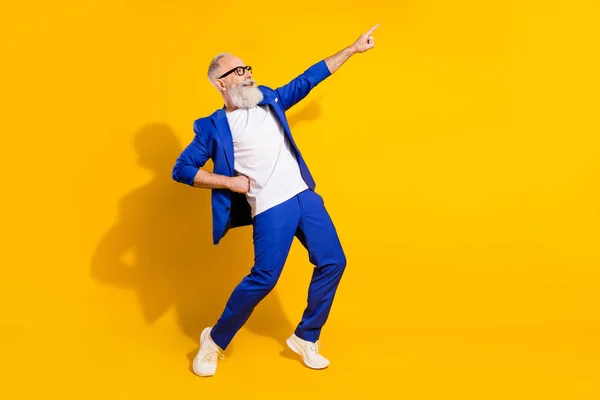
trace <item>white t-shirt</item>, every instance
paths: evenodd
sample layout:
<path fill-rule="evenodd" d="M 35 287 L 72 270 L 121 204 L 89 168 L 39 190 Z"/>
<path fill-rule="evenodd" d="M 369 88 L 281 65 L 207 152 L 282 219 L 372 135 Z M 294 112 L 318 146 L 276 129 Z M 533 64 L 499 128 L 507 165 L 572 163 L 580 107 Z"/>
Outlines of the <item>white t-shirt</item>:
<path fill-rule="evenodd" d="M 281 125 L 273 111 L 268 105 L 261 105 L 248 109 L 238 109 L 226 114 L 232 135 L 234 151 L 234 172 L 248 177 L 250 181 L 250 188 L 246 196 L 252 210 L 252 217 L 291 198 L 297 194 L 308 188 L 302 177 L 295 153 Z"/>

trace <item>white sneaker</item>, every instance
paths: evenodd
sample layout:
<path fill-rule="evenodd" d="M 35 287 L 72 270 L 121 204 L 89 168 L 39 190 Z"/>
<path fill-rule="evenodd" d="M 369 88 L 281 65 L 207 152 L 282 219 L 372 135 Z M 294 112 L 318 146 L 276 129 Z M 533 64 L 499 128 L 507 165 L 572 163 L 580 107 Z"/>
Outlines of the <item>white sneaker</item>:
<path fill-rule="evenodd" d="M 300 338 L 294 334 L 285 341 L 292 351 L 300 355 L 307 366 L 313 369 L 323 369 L 329 366 L 330 361 L 318 353 L 320 352 L 322 346 L 320 341 L 312 342 L 307 341 Z"/>
<path fill-rule="evenodd" d="M 217 344 L 213 341 L 210 334 L 212 327 L 208 327 L 203 330 L 200 339 L 200 348 L 193 362 L 193 371 L 199 376 L 211 376 L 215 374 L 218 360 L 224 358 L 224 354 Z"/>

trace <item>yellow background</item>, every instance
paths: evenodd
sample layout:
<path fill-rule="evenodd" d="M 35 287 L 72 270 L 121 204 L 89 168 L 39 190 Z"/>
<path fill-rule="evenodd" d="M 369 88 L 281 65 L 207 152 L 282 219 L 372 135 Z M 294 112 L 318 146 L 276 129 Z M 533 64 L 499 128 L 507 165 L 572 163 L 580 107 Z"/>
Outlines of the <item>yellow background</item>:
<path fill-rule="evenodd" d="M 2 398 L 330 398 L 334 395 L 368 398 L 439 399 L 591 399 L 600 396 L 600 325 L 599 308 L 600 214 L 598 114 L 598 9 L 594 2 L 436 0 L 380 1 L 147 1 L 27 2 L 5 6 L 1 20 L 3 140 L 2 173 L 2 308 L 0 335 Z M 235 284 L 248 272 L 253 260 L 250 226 L 230 231 L 219 246 L 212 246 L 209 192 L 172 182 L 171 169 L 177 155 L 192 138 L 192 121 L 221 107 L 222 100 L 206 79 L 207 62 L 220 51 L 232 52 L 254 67 L 256 81 L 275 88 L 349 44 L 377 22 L 376 49 L 354 57 L 288 113 L 294 134 L 336 224 L 348 258 L 348 266 L 322 338 L 331 367 L 324 371 L 307 370 L 283 344 L 302 315 L 311 269 L 306 252 L 296 241 L 280 282 L 235 338 L 214 378 L 200 379 L 189 370 L 202 328 L 215 322 Z"/>

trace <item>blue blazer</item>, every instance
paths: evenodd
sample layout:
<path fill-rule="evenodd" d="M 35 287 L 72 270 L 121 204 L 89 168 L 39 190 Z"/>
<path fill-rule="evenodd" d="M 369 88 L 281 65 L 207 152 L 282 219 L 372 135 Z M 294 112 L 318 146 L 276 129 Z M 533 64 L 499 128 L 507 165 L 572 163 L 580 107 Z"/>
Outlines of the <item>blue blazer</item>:
<path fill-rule="evenodd" d="M 210 159 L 214 161 L 213 173 L 234 177 L 234 154 L 232 137 L 224 106 L 209 116 L 195 120 L 194 125 L 195 136 L 192 141 L 177 158 L 172 173 L 173 180 L 192 186 L 197 171 Z M 260 104 L 267 104 L 271 106 L 283 127 L 286 134 L 295 152 L 302 176 L 309 188 L 315 190 L 315 183 L 303 158 L 294 141 L 284 112 L 307 96 L 312 89 L 331 74 L 323 59 L 282 87 L 274 89 L 264 86 L 257 86 L 263 94 L 264 98 Z M 244 194 L 236 193 L 226 189 L 212 189 L 212 208 L 213 242 L 216 246 L 230 228 L 252 224 L 251 209 Z"/>

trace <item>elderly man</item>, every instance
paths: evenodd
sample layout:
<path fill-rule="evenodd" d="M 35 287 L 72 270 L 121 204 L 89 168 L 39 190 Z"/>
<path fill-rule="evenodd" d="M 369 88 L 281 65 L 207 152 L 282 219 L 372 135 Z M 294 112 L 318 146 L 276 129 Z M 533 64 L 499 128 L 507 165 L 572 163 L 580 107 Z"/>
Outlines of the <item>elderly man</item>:
<path fill-rule="evenodd" d="M 223 97 L 224 107 L 207 117 L 196 120 L 194 124 L 195 137 L 177 159 L 173 171 L 173 180 L 195 187 L 212 189 L 213 227 L 213 243 L 217 244 L 230 228 L 252 224 L 255 262 L 249 273 L 233 291 L 222 314 L 214 326 L 205 328 L 200 336 L 200 348 L 193 362 L 193 371 L 200 376 L 215 375 L 218 361 L 238 330 L 243 326 L 258 303 L 274 288 L 283 268 L 294 238 L 298 239 L 307 250 L 314 269 L 309 289 L 307 305 L 300 323 L 287 341 L 288 346 L 301 357 L 307 366 L 314 369 L 324 369 L 330 364 L 321 354 L 320 332 L 328 317 L 336 291 L 346 265 L 346 259 L 338 236 L 320 195 L 315 192 L 315 183 L 303 158 L 295 143 L 285 116 L 286 111 L 305 97 L 318 84 L 333 73 L 355 53 L 362 53 L 374 47 L 374 39 L 371 35 L 378 24 L 360 37 L 350 46 L 312 66 L 289 83 L 277 89 L 257 85 L 252 78 L 252 68 L 237 57 L 224 53 L 218 55 L 211 61 L 207 77 Z M 202 168 L 210 157 L 214 163 L 213 173 Z"/>

